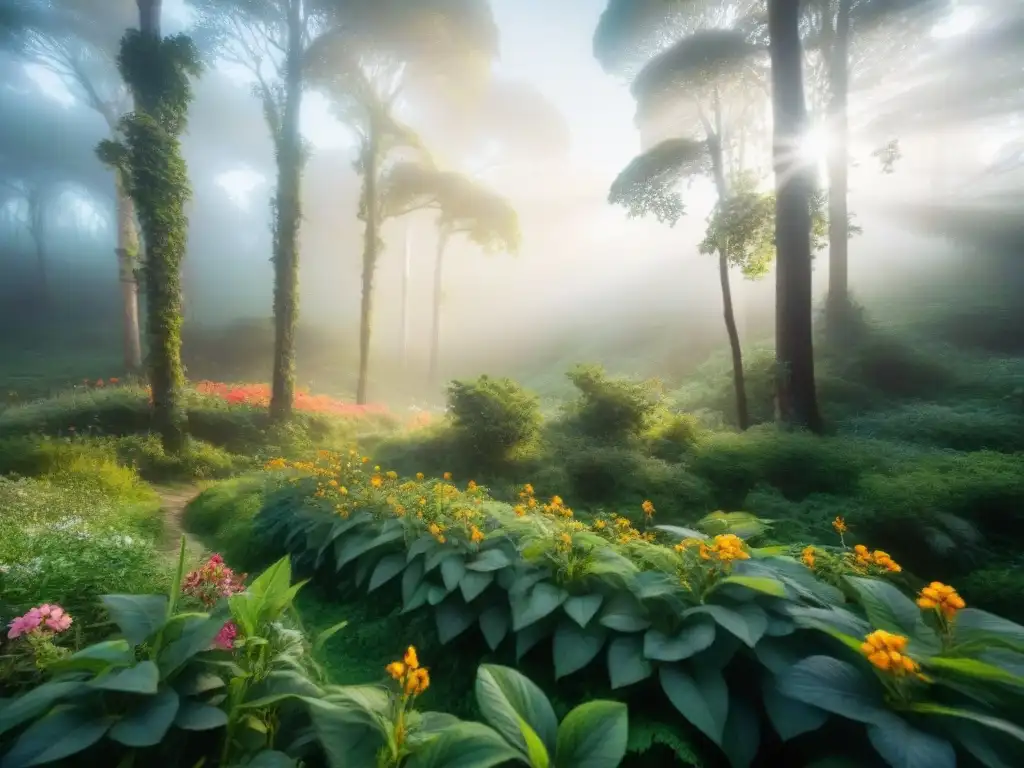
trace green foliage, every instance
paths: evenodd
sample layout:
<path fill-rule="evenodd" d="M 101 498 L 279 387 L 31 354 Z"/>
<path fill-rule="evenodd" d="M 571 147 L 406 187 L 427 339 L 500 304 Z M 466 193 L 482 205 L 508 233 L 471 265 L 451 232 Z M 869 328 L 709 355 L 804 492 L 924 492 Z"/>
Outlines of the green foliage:
<path fill-rule="evenodd" d="M 636 382 L 620 378 L 611 378 L 598 366 L 586 366 L 582 365 L 567 373 L 568 377 L 580 393 L 570 411 L 573 424 L 581 434 L 597 439 L 613 442 L 629 442 L 638 438 L 650 426 L 660 403 L 661 389 L 660 382 L 652 381 Z"/>
<path fill-rule="evenodd" d="M 653 456 L 669 461 L 677 461 L 702 439 L 707 430 L 693 414 L 682 412 L 673 412 L 666 409 L 654 421 L 643 436 Z"/>
<path fill-rule="evenodd" d="M 262 505 L 267 491 L 267 479 L 262 475 L 248 475 L 215 483 L 204 490 L 185 507 L 183 521 L 185 528 L 200 537 L 209 548 L 221 553 L 227 561 L 241 568 L 251 570 L 267 563 L 272 559 L 272 553 L 253 537 L 252 523 Z"/>
<path fill-rule="evenodd" d="M 674 226 L 685 212 L 679 189 L 685 179 L 706 174 L 710 169 L 710 158 L 705 143 L 679 138 L 664 141 L 636 158 L 620 173 L 611 186 L 608 198 L 609 204 L 625 206 L 631 219 L 653 214 L 659 222 Z"/>
<path fill-rule="evenodd" d="M 152 482 L 166 482 L 182 480 L 196 480 L 215 479 L 229 476 L 243 466 L 244 460 L 229 453 L 222 448 L 197 440 L 188 440 L 183 451 L 176 454 L 168 454 L 155 436 L 129 436 L 118 440 L 115 445 L 118 458 L 123 464 L 134 467 L 141 476 Z"/>
<path fill-rule="evenodd" d="M 449 407 L 459 440 L 484 463 L 500 463 L 511 458 L 537 440 L 541 422 L 538 398 L 509 379 L 493 379 L 485 375 L 474 381 L 450 383 L 448 390 Z"/>

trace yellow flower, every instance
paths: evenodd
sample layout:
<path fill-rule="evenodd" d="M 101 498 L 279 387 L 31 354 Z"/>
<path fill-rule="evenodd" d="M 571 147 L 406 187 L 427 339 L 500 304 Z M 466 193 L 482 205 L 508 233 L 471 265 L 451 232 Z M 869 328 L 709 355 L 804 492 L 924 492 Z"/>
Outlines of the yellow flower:
<path fill-rule="evenodd" d="M 424 474 L 421 472 L 417 472 L 415 476 L 417 481 L 422 481 L 424 478 Z"/>
<path fill-rule="evenodd" d="M 917 604 L 922 610 L 939 610 L 947 620 L 953 619 L 958 611 L 966 607 L 966 603 L 953 587 L 937 582 L 932 582 L 919 593 Z"/>
<path fill-rule="evenodd" d="M 361 459 L 361 463 L 363 464 L 367 464 L 369 461 L 369 457 L 363 456 Z"/>
<path fill-rule="evenodd" d="M 401 661 L 396 661 L 387 665 L 386 670 L 391 677 L 396 680 L 401 680 L 404 676 L 406 672 L 406 667 Z"/>
<path fill-rule="evenodd" d="M 473 543 L 478 543 L 484 539 L 485 537 L 484 533 L 474 524 L 471 528 L 471 533 L 470 538 Z"/>
<path fill-rule="evenodd" d="M 885 552 L 877 549 L 873 554 L 873 558 L 876 565 L 883 567 L 892 572 L 898 573 L 902 571 L 902 568 Z"/>
<path fill-rule="evenodd" d="M 406 696 L 413 697 L 420 695 L 426 691 L 430 683 L 428 670 L 422 668 L 417 668 L 410 673 L 406 681 L 404 691 Z"/>
<path fill-rule="evenodd" d="M 386 477 L 391 480 L 393 480 L 397 479 L 397 474 L 394 470 L 390 470 L 386 472 Z"/>
<path fill-rule="evenodd" d="M 442 478 L 446 481 L 451 481 L 453 475 L 449 472 L 444 472 Z"/>
<path fill-rule="evenodd" d="M 838 534 L 842 535 L 847 532 L 848 528 L 846 523 L 843 517 L 838 516 L 833 520 L 832 526 Z"/>
<path fill-rule="evenodd" d="M 341 486 L 338 488 L 338 492 L 342 495 L 348 495 L 348 490 L 345 486 Z"/>
<path fill-rule="evenodd" d="M 381 471 L 381 467 L 378 465 L 376 466 L 374 466 L 374 472 L 379 472 Z"/>
<path fill-rule="evenodd" d="M 474 480 L 470 480 L 467 485 L 467 491 L 472 491 L 476 490 L 478 486 L 477 485 Z"/>
<path fill-rule="evenodd" d="M 642 504 L 642 510 L 645 516 L 649 518 L 655 514 L 655 509 L 653 503 L 649 500 L 645 500 Z"/>
<path fill-rule="evenodd" d="M 405 652 L 403 661 L 410 670 L 414 670 L 419 668 L 419 664 L 417 652 L 414 646 L 410 645 Z"/>
<path fill-rule="evenodd" d="M 338 487 L 338 481 L 335 479 L 331 479 L 328 484 L 332 487 Z"/>
<path fill-rule="evenodd" d="M 903 677 L 909 674 L 917 674 L 920 669 L 919 665 L 909 656 L 905 654 L 908 641 L 906 637 L 890 633 L 883 630 L 877 630 L 866 636 L 865 641 L 861 646 L 861 651 L 873 666 L 882 671 L 897 677 Z"/>
<path fill-rule="evenodd" d="M 521 517 L 526 515 L 526 508 L 521 505 L 517 505 L 512 509 L 516 515 Z"/>
<path fill-rule="evenodd" d="M 572 545 L 572 536 L 568 533 L 561 533 L 560 538 L 561 542 L 566 545 Z"/>
<path fill-rule="evenodd" d="M 534 489 L 532 485 L 528 483 L 523 486 L 520 496 L 534 496 Z"/>
<path fill-rule="evenodd" d="M 597 530 L 601 530 L 605 528 L 606 524 L 604 520 L 597 520 L 594 524 L 594 528 Z"/>
<path fill-rule="evenodd" d="M 813 546 L 809 546 L 803 549 L 801 557 L 802 562 L 809 568 L 813 569 L 815 565 L 815 551 Z"/>
<path fill-rule="evenodd" d="M 559 507 L 563 505 L 563 501 L 561 497 L 557 495 L 552 497 L 550 504 L 553 507 Z"/>
<path fill-rule="evenodd" d="M 371 478 L 370 483 L 372 487 L 376 488 L 380 488 L 382 484 L 383 480 L 380 475 L 374 474 Z"/>
<path fill-rule="evenodd" d="M 722 534 L 715 537 L 711 549 L 717 559 L 723 562 L 729 562 L 733 560 L 743 560 L 751 558 L 749 554 L 745 549 L 745 546 L 742 540 L 734 534 Z"/>

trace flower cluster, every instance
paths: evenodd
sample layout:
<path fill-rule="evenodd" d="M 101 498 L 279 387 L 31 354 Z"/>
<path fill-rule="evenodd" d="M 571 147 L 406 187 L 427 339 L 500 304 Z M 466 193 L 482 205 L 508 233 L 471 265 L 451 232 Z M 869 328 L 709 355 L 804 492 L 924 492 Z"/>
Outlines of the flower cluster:
<path fill-rule="evenodd" d="M 378 404 L 358 405 L 344 402 L 325 395 L 313 395 L 304 390 L 298 390 L 295 395 L 294 407 L 298 410 L 344 417 L 361 417 L 371 415 L 388 415 L 387 407 Z M 271 395 L 270 387 L 265 384 L 230 384 L 208 381 L 201 381 L 195 384 L 195 389 L 198 394 L 218 398 L 230 404 L 263 407 L 269 406 Z"/>
<path fill-rule="evenodd" d="M 881 550 L 870 551 L 865 545 L 859 544 L 854 547 L 853 559 L 855 566 L 861 569 L 867 569 L 873 566 L 881 568 L 893 573 L 898 573 L 902 571 L 902 567 L 894 561 L 889 554 Z"/>
<path fill-rule="evenodd" d="M 939 582 L 932 582 L 921 590 L 917 599 L 917 605 L 923 610 L 938 610 L 947 621 L 952 620 L 958 611 L 966 607 L 966 603 L 953 587 Z"/>
<path fill-rule="evenodd" d="M 723 534 L 715 536 L 710 547 L 702 542 L 699 549 L 699 555 L 702 560 L 715 560 L 723 563 L 727 563 L 737 560 L 745 560 L 751 558 L 744 542 L 736 534 Z"/>
<path fill-rule="evenodd" d="M 815 548 L 812 546 L 806 546 L 801 553 L 801 560 L 805 566 L 813 570 L 816 562 L 815 553 Z"/>
<path fill-rule="evenodd" d="M 911 674 L 918 674 L 921 668 L 911 657 L 905 654 L 908 641 L 906 637 L 890 633 L 883 630 L 876 630 L 865 637 L 865 641 L 861 646 L 861 650 L 873 666 L 882 671 L 897 677 L 904 677 Z"/>
<path fill-rule="evenodd" d="M 54 635 L 66 631 L 73 622 L 72 617 L 63 610 L 59 605 L 44 604 L 29 610 L 23 615 L 16 618 L 9 623 L 8 638 L 14 639 L 24 635 L 30 635 L 34 633 L 49 635 Z"/>
<path fill-rule="evenodd" d="M 213 642 L 213 647 L 219 649 L 229 651 L 233 649 L 235 640 L 238 634 L 238 630 L 237 625 L 232 621 L 228 621 L 221 629 Z"/>
<path fill-rule="evenodd" d="M 213 606 L 218 599 L 227 597 L 245 590 L 244 580 L 246 576 L 237 574 L 225 564 L 222 557 L 218 554 L 213 554 L 206 563 L 199 568 L 188 573 L 182 584 L 182 592 L 187 595 L 198 599 L 208 607 Z"/>
<path fill-rule="evenodd" d="M 387 665 L 386 670 L 389 676 L 400 684 L 404 698 L 413 698 L 425 692 L 429 686 L 430 680 L 428 670 L 420 666 L 415 646 L 409 646 L 401 661 L 394 661 Z"/>
<path fill-rule="evenodd" d="M 841 536 L 848 531 L 848 527 L 843 517 L 837 516 L 834 520 L 832 524 L 833 529 Z"/>

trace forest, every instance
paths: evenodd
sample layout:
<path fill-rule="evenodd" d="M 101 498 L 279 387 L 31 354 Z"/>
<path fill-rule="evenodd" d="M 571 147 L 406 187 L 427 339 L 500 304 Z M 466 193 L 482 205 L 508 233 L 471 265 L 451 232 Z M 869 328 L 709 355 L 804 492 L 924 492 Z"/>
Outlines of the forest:
<path fill-rule="evenodd" d="M 1024 3 L 1012 0 L 0 0 L 0 768 L 157 765 L 184 768 L 1013 768 L 1024 763 Z"/>

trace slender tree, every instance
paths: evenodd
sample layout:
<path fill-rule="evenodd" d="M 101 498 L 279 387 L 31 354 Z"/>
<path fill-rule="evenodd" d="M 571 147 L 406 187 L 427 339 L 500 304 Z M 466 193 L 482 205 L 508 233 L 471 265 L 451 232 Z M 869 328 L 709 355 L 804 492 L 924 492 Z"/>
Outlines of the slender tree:
<path fill-rule="evenodd" d="M 185 413 L 181 399 L 184 377 L 181 362 L 181 325 L 182 321 L 181 266 L 186 252 L 188 223 L 184 208 L 190 194 L 187 170 L 181 151 L 179 137 L 186 125 L 188 108 L 192 98 L 192 78 L 199 77 L 201 67 L 197 50 L 188 36 L 180 35 L 164 38 L 161 33 L 161 0 L 138 0 L 139 30 L 129 29 L 124 35 L 118 60 L 119 69 L 134 99 L 134 111 L 123 118 L 119 127 L 124 141 L 105 141 L 99 147 L 100 158 L 121 170 L 139 215 L 147 247 L 145 273 L 148 349 L 148 369 L 155 423 L 166 451 L 181 452 L 186 442 Z"/>
<path fill-rule="evenodd" d="M 103 118 L 114 141 L 120 138 L 120 120 L 130 107 L 130 96 L 117 71 L 116 60 L 119 31 L 130 25 L 135 9 L 133 0 L 109 0 L 101 4 L 87 0 L 16 0 L 0 21 L 0 33 L 7 26 L 7 36 L 0 35 L 0 44 L 13 43 L 14 49 L 23 59 L 43 67 L 58 77 L 71 93 Z M 117 243 L 115 252 L 118 260 L 121 291 L 124 365 L 128 371 L 140 372 L 142 364 L 139 315 L 139 287 L 136 273 L 139 265 L 139 242 L 134 207 L 119 169 L 114 168 L 114 194 L 117 223 Z"/>
<path fill-rule="evenodd" d="M 803 84 L 803 59 L 800 35 L 800 0 L 769 0 L 768 17 L 770 44 L 773 118 L 773 161 L 776 183 L 776 389 L 778 416 L 783 425 L 807 428 L 816 433 L 823 430 L 815 386 L 811 308 L 812 286 L 811 202 L 814 190 L 813 168 L 801 157 L 800 148 L 807 129 L 807 112 Z"/>

